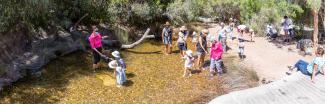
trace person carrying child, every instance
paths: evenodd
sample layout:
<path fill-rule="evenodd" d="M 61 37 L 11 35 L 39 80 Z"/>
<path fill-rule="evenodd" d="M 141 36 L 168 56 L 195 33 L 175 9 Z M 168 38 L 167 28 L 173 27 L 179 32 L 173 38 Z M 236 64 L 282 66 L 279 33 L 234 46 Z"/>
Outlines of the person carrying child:
<path fill-rule="evenodd" d="M 210 72 L 211 76 L 215 76 L 214 75 L 217 71 L 218 75 L 222 74 L 222 55 L 224 51 L 222 45 L 222 43 L 218 41 L 217 40 L 216 38 L 215 40 L 212 44 L 210 54 Z"/>
<path fill-rule="evenodd" d="M 120 66 L 119 66 L 117 61 L 116 60 L 112 60 L 114 61 L 109 62 L 109 67 L 116 70 L 114 70 L 114 75 L 116 79 L 117 87 L 122 87 L 124 82 L 126 82 L 126 80 L 125 69 L 124 69 Z"/>
<path fill-rule="evenodd" d="M 193 56 L 193 52 L 191 50 L 187 50 L 185 53 L 187 54 L 185 55 L 184 55 L 183 59 L 185 59 L 184 72 L 183 77 L 191 76 L 192 74 L 191 73 L 191 69 L 192 69 L 195 58 Z"/>

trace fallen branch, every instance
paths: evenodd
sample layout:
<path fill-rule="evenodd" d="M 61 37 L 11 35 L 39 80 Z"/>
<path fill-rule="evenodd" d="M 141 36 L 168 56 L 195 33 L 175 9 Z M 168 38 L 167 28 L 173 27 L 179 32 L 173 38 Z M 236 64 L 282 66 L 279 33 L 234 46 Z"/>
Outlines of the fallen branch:
<path fill-rule="evenodd" d="M 142 37 L 137 41 L 131 44 L 127 45 L 122 45 L 121 48 L 123 49 L 127 49 L 132 48 L 139 44 L 143 41 L 148 38 L 151 38 L 155 36 L 153 35 L 148 35 L 150 31 L 150 28 L 148 28 Z"/>

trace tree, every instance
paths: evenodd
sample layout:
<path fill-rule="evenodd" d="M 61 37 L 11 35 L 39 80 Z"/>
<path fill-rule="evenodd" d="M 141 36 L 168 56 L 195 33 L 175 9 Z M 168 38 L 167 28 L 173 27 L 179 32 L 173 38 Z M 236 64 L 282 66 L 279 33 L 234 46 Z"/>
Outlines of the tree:
<path fill-rule="evenodd" d="M 316 51 L 318 44 L 318 36 L 319 32 L 318 25 L 319 22 L 318 17 L 319 19 L 318 15 L 321 5 L 321 0 L 307 0 L 307 4 L 311 7 L 312 11 L 313 18 L 314 22 L 314 30 L 313 34 L 314 48 Z"/>

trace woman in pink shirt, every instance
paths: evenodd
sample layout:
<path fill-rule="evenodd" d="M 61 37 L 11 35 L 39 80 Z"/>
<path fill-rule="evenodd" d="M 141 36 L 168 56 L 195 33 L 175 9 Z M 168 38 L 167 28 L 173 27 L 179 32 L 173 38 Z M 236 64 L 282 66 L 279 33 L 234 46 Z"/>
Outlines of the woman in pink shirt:
<path fill-rule="evenodd" d="M 98 64 L 100 60 L 101 56 L 105 56 L 101 53 L 102 49 L 102 38 L 106 38 L 107 38 L 107 36 L 103 36 L 103 37 L 101 35 L 98 31 L 98 29 L 94 24 L 92 27 L 93 31 L 89 38 L 89 42 L 91 47 L 93 51 L 93 68 L 95 72 L 95 69 L 99 68 L 99 64 Z"/>
<path fill-rule="evenodd" d="M 222 58 L 223 50 L 221 42 L 220 42 L 216 40 L 214 40 L 214 42 L 212 44 L 210 52 L 210 70 L 211 76 L 214 76 L 215 72 L 216 74 L 216 70 L 217 68 L 217 73 L 220 74 L 222 73 Z"/>

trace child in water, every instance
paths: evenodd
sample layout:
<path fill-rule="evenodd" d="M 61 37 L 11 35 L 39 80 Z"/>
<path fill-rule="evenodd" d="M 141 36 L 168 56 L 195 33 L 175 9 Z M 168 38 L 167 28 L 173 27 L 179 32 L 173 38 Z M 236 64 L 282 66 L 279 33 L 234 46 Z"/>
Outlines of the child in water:
<path fill-rule="evenodd" d="M 112 51 L 113 58 L 114 56 L 116 60 L 114 60 L 109 63 L 109 67 L 115 69 L 114 71 L 114 75 L 116 78 L 117 83 L 117 87 L 122 87 L 124 82 L 126 82 L 126 73 L 125 75 L 126 66 L 124 60 L 120 57 L 120 53 L 118 51 L 114 51 L 113 53 Z"/>
<path fill-rule="evenodd" d="M 187 50 L 185 53 L 187 54 L 185 55 L 184 55 L 183 59 L 185 59 L 184 72 L 183 77 L 187 77 L 188 75 L 191 76 L 191 69 L 192 69 L 195 58 L 193 56 L 193 52 L 191 50 Z"/>

